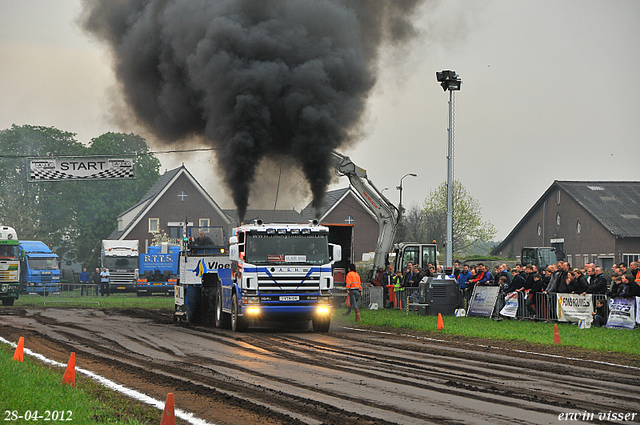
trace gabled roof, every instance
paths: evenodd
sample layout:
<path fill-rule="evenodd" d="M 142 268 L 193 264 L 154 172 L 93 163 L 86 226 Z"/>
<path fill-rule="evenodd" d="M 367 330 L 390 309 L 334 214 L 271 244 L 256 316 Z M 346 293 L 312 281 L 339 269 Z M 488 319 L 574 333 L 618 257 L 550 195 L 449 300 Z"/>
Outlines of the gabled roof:
<path fill-rule="evenodd" d="M 247 210 L 244 220 L 245 223 L 250 223 L 254 220 L 259 219 L 266 223 L 287 223 L 294 224 L 303 222 L 301 214 L 294 210 Z M 236 224 L 238 221 L 237 210 L 223 210 Z"/>
<path fill-rule="evenodd" d="M 491 251 L 495 253 L 503 249 L 503 245 L 517 232 L 520 227 L 539 207 L 553 190 L 561 189 L 583 208 L 616 237 L 640 237 L 640 182 L 564 181 L 556 180 L 545 192 L 518 223 L 505 239 Z"/>
<path fill-rule="evenodd" d="M 138 203 L 122 213 L 118 216 L 118 220 L 124 221 L 124 228 L 120 231 L 116 229 L 111 233 L 107 239 L 117 240 L 126 238 L 128 234 L 157 202 L 161 197 L 181 175 L 185 175 L 187 178 L 208 202 L 217 213 L 229 224 L 232 223 L 230 219 L 186 168 L 183 164 L 179 167 L 165 172 L 147 192 Z"/>
<path fill-rule="evenodd" d="M 349 187 L 330 191 L 326 193 L 321 207 L 319 213 L 319 217 L 317 216 L 315 208 L 310 203 L 300 212 L 304 222 L 305 221 L 317 218 L 321 223 L 328 214 L 342 202 L 348 195 L 352 195 L 356 200 L 362 206 L 364 211 L 368 212 L 373 218 L 377 220 L 375 215 L 370 208 L 362 199 L 358 193 L 350 186 Z"/>
<path fill-rule="evenodd" d="M 566 181 L 555 181 L 557 185 L 565 191 L 579 204 L 592 215 L 607 229 L 617 237 L 640 237 L 640 182 L 588 182 Z"/>

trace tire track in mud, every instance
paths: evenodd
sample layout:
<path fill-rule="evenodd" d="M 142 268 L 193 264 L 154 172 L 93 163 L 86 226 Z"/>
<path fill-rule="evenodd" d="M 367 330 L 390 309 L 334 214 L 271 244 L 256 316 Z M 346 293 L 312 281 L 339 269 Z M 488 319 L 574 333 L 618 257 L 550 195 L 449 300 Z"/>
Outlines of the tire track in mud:
<path fill-rule="evenodd" d="M 526 379 L 504 380 L 504 373 L 522 373 L 524 363 L 532 361 L 498 354 L 499 359 L 508 363 L 490 363 L 485 360 L 469 360 L 473 365 L 453 364 L 449 358 L 443 358 L 441 354 L 424 356 L 413 360 L 407 354 L 407 346 L 386 353 L 386 357 L 382 357 L 379 348 L 375 352 L 363 350 L 361 346 L 356 349 L 345 350 L 344 345 L 329 344 L 325 342 L 311 342 L 308 338 L 277 335 L 257 343 L 265 350 L 268 346 L 275 352 L 296 353 L 297 361 L 313 364 L 316 356 L 333 363 L 337 369 L 356 373 L 357 369 L 342 365 L 343 357 L 350 356 L 376 364 L 363 368 L 370 372 L 361 374 L 379 380 L 388 380 L 426 389 L 474 398 L 478 400 L 517 407 L 522 406 L 522 402 L 543 403 L 548 405 L 605 411 L 619 407 L 621 402 L 636 406 L 640 405 L 640 398 L 629 394 L 634 394 L 640 380 L 635 376 L 618 373 L 613 376 L 611 372 L 595 371 L 582 367 L 569 367 L 571 373 L 567 373 L 567 366 L 548 361 L 534 361 L 536 369 L 527 371 Z M 385 367 L 393 368 L 393 377 L 377 372 Z M 339 338 L 348 339 L 352 342 L 359 340 L 340 334 Z M 508 397 L 504 399 L 489 398 L 486 394 Z M 565 385 L 562 390 L 552 391 L 559 384 Z M 600 385 L 594 388 L 593 379 L 599 379 Z M 544 382 L 533 386 L 534 379 Z M 292 343 L 294 347 L 285 347 L 285 343 Z M 540 411 L 554 413 L 549 409 L 540 409 Z M 603 398 L 607 393 L 613 396 Z M 441 350 L 436 346 L 435 351 Z M 433 383 L 428 385 L 423 382 Z"/>
<path fill-rule="evenodd" d="M 555 423 L 559 412 L 572 411 L 640 411 L 640 396 L 636 396 L 640 373 L 635 371 L 595 370 L 573 362 L 563 363 L 554 359 L 539 359 L 493 350 L 488 347 L 475 347 L 413 340 L 401 335 L 381 336 L 339 329 L 331 334 L 317 334 L 301 331 L 281 333 L 258 331 L 240 334 L 212 328 L 186 327 L 168 323 L 166 317 L 147 313 L 137 319 L 135 311 L 92 315 L 82 312 L 80 320 L 69 320 L 71 316 L 49 310 L 28 316 L 38 322 L 29 326 L 44 338 L 90 356 L 94 364 L 104 364 L 143 389 L 150 385 L 169 388 L 223 405 L 246 409 L 259 416 L 284 423 L 334 424 L 401 423 Z M 190 410 L 197 414 L 197 405 Z"/>

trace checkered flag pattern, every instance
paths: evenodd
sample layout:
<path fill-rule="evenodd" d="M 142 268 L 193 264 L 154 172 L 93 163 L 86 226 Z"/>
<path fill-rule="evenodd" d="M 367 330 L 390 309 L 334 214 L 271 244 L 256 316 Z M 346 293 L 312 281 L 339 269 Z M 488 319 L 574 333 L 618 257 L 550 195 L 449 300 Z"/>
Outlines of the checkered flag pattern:
<path fill-rule="evenodd" d="M 130 179 L 135 178 L 133 166 L 129 168 L 122 168 L 110 169 L 86 176 L 79 176 L 65 173 L 55 170 L 40 169 L 30 170 L 30 180 L 76 180 L 81 179 L 81 180 L 104 179 Z"/>

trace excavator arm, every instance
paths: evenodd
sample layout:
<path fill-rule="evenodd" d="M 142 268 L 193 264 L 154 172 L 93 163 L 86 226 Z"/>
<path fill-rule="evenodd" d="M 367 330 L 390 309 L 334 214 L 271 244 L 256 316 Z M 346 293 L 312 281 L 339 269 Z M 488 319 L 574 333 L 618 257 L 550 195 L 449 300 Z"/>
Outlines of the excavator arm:
<path fill-rule="evenodd" d="M 399 218 L 399 211 L 375 186 L 368 178 L 366 170 L 359 167 L 352 162 L 349 157 L 334 151 L 332 153 L 332 161 L 337 173 L 346 176 L 349 180 L 350 184 L 360 195 L 375 215 L 379 225 L 379 234 L 373 262 L 374 272 L 380 268 L 385 268 L 386 255 L 392 250 L 394 237 L 397 229 Z"/>

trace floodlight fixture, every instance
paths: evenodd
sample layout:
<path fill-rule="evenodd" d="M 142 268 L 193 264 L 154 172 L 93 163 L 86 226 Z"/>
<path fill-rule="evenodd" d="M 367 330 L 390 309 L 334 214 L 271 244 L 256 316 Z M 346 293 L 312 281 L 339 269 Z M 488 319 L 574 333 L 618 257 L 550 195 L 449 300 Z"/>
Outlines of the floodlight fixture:
<path fill-rule="evenodd" d="M 444 70 L 440 72 L 436 72 L 436 77 L 438 81 L 442 87 L 444 91 L 459 91 L 461 86 L 462 82 L 459 76 L 455 71 L 451 70 Z"/>

